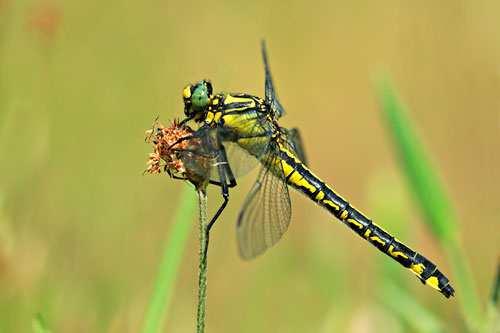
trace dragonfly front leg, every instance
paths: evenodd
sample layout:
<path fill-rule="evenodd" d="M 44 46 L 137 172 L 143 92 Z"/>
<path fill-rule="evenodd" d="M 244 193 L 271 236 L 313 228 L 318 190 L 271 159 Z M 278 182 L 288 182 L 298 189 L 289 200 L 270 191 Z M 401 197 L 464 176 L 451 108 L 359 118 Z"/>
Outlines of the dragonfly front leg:
<path fill-rule="evenodd" d="M 190 135 L 189 135 L 182 137 L 178 139 L 167 148 L 167 150 L 171 150 L 172 151 L 176 149 L 174 147 L 182 142 L 196 138 L 198 137 L 193 134 L 192 134 Z M 184 148 L 183 150 L 185 150 Z"/>

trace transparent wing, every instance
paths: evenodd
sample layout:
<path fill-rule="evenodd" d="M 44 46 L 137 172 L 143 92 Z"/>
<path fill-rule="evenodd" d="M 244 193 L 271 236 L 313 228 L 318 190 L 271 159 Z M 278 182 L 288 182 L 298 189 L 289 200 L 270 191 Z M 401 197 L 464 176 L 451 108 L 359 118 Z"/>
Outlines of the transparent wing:
<path fill-rule="evenodd" d="M 274 88 L 272 77 L 268 61 L 267 51 L 264 39 L 261 43 L 262 55 L 264 64 L 265 72 L 265 100 L 266 104 L 270 106 L 273 115 L 276 119 L 284 115 L 285 113 L 284 109 L 279 101 Z"/>
<path fill-rule="evenodd" d="M 201 127 L 192 134 L 202 142 L 198 148 L 198 152 L 191 152 L 192 155 L 203 155 L 212 161 L 209 172 L 209 179 L 213 181 L 218 181 L 219 175 L 217 167 L 221 160 L 226 162 L 235 178 L 241 177 L 255 168 L 266 151 L 268 151 L 273 129 L 271 125 L 263 119 L 256 116 L 251 119 L 246 118 L 242 119 L 237 119 L 232 122 L 233 126 L 238 129 L 237 131 L 230 128 L 220 127 L 211 128 L 209 127 Z M 199 170 L 203 173 L 207 170 Z"/>
<path fill-rule="evenodd" d="M 301 161 L 303 163 L 308 166 L 308 162 L 307 157 L 305 153 L 304 147 L 299 130 L 297 128 L 293 128 L 291 129 L 285 129 L 284 128 L 286 137 L 285 140 L 287 145 L 289 149 L 293 151 Z"/>
<path fill-rule="evenodd" d="M 259 158 L 251 154 L 246 150 L 241 147 L 241 146 L 234 142 L 225 142 L 223 144 L 226 150 L 228 162 L 233 173 L 236 178 L 242 177 L 247 174 L 251 171 L 256 168 L 259 163 Z"/>
<path fill-rule="evenodd" d="M 289 225 L 291 217 L 291 207 L 288 189 L 281 164 L 276 155 L 271 153 L 268 159 L 262 162 L 264 164 L 256 181 L 246 199 L 237 221 L 237 236 L 240 254 L 243 259 L 251 259 L 261 254 L 278 242 L 287 229 Z"/>

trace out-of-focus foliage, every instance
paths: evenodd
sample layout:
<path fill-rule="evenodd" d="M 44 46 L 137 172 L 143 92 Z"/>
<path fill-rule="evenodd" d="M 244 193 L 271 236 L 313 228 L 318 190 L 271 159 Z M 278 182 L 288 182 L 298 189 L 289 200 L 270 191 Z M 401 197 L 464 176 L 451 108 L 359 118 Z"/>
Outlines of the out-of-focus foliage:
<path fill-rule="evenodd" d="M 41 314 L 38 314 L 33 320 L 32 326 L 33 332 L 34 333 L 49 333 L 51 332 L 48 328 L 46 323 Z"/>
<path fill-rule="evenodd" d="M 370 77 L 381 68 L 388 73 L 410 109 L 413 123 L 439 171 L 456 208 L 457 225 L 482 304 L 488 299 L 499 253 L 498 223 L 500 127 L 500 31 L 497 23 L 500 4 L 456 1 L 388 2 L 382 6 L 374 1 L 273 2 L 108 1 L 0 0 L 0 332 L 30 332 L 34 314 L 41 313 L 53 332 L 138 332 L 142 326 L 166 243 L 169 238 L 184 185 L 165 176 L 141 176 L 150 149 L 143 141 L 143 133 L 157 115 L 164 119 L 183 116 L 181 90 L 186 83 L 209 77 L 217 90 L 263 94 L 263 73 L 258 40 L 266 38 L 277 91 L 288 113 L 282 125 L 300 127 L 312 169 L 381 225 L 390 227 L 371 200 L 373 179 L 381 174 L 387 184 L 401 176 L 382 122 Z M 415 329 L 396 319 L 390 309 L 377 306 L 383 284 L 392 279 L 433 316 L 442 320 L 446 332 L 466 331 L 457 300 L 446 300 L 402 269 L 389 273 L 382 267 L 388 260 L 312 203 L 293 194 L 293 222 L 285 238 L 266 255 L 251 262 L 243 262 L 237 257 L 234 226 L 238 209 L 253 180 L 249 175 L 232 191 L 229 207 L 212 231 L 206 332 L 379 332 L 410 332 Z M 197 235 L 193 229 L 188 239 L 171 300 L 164 332 L 193 332 L 197 281 Z M 413 206 L 389 207 L 384 211 L 401 210 L 404 217 L 400 238 L 433 259 L 447 272 L 451 271 L 444 252 L 424 226 L 422 216 Z M 209 190 L 209 207 L 220 205 L 219 189 Z"/>
<path fill-rule="evenodd" d="M 449 255 L 450 260 L 455 271 L 456 283 L 451 282 L 455 287 L 462 306 L 462 312 L 470 330 L 478 330 L 482 323 L 480 305 L 468 267 L 456 230 L 457 223 L 452 205 L 444 190 L 435 168 L 430 165 L 429 159 L 416 134 L 407 115 L 407 111 L 398 99 L 394 90 L 390 83 L 386 81 L 381 81 L 378 88 L 383 112 L 405 176 L 409 181 L 409 187 L 412 191 L 416 202 L 419 208 L 423 213 L 425 221 L 443 248 Z M 417 323 L 430 323 L 418 329 L 422 332 L 430 332 L 443 331 L 432 319 L 425 320 L 428 316 L 413 303 L 403 302 L 399 308 L 402 313 L 406 313 L 409 318 L 413 317 Z M 398 293 L 398 289 L 389 289 L 387 293 L 393 296 Z M 419 312 L 420 316 L 413 313 Z"/>
<path fill-rule="evenodd" d="M 378 86 L 381 103 L 381 107 L 396 151 L 403 170 L 405 175 L 409 181 L 410 187 L 420 208 L 424 214 L 424 221 L 434 233 L 436 237 L 445 243 L 456 238 L 456 229 L 455 214 L 451 204 L 444 192 L 443 187 L 435 169 L 431 166 L 425 151 L 416 135 L 409 119 L 407 113 L 402 104 L 398 99 L 390 83 L 385 81 L 381 81 Z"/>
<path fill-rule="evenodd" d="M 189 232 L 192 228 L 190 226 L 193 220 L 194 210 L 196 204 L 194 196 L 191 192 L 193 189 L 186 187 L 180 197 L 179 206 L 173 220 L 172 230 L 169 233 L 160 267 L 157 276 L 154 288 L 145 318 L 142 331 L 144 333 L 152 333 L 161 331 L 175 287 L 176 277 L 178 273 L 178 268 L 182 259 Z"/>

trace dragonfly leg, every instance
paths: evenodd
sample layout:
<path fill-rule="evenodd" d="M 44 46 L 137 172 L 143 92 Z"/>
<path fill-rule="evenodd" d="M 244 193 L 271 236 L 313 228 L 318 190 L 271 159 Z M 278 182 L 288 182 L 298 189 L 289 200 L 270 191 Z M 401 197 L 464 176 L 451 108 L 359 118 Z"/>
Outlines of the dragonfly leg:
<path fill-rule="evenodd" d="M 177 140 L 173 143 L 166 149 L 171 150 L 173 150 L 173 147 L 184 141 L 189 140 L 190 140 L 196 137 L 195 135 L 188 135 L 183 137 L 182 137 Z"/>
<path fill-rule="evenodd" d="M 222 183 L 218 181 L 210 180 L 209 183 L 210 184 L 222 187 L 223 185 Z M 227 185 L 228 188 L 232 188 L 236 186 L 237 184 L 235 180 L 231 180 L 233 181 L 230 181 Z"/>
<path fill-rule="evenodd" d="M 187 117 L 180 122 L 179 125 L 181 125 L 181 126 L 186 124 L 188 122 L 193 119 L 192 115 L 191 117 Z"/>
<path fill-rule="evenodd" d="M 223 199 L 222 203 L 210 221 L 207 225 L 206 230 L 206 239 L 204 255 L 203 260 L 206 261 L 209 242 L 209 234 L 211 229 L 227 205 L 229 201 L 229 188 L 236 186 L 236 182 L 235 178 L 227 161 L 226 153 L 224 147 L 220 147 L 220 154 L 218 158 L 218 164 L 217 168 L 219 175 L 220 182 L 218 184 L 221 188 L 221 192 Z M 213 182 L 217 183 L 216 181 Z"/>
<path fill-rule="evenodd" d="M 169 175 L 172 179 L 181 180 L 188 180 L 188 178 L 187 177 L 183 177 L 175 175 L 169 173 Z"/>
<path fill-rule="evenodd" d="M 227 205 L 229 198 L 229 186 L 226 181 L 225 176 L 225 171 L 222 171 L 222 167 L 219 167 L 219 172 L 221 179 L 220 186 L 221 186 L 223 201 L 222 203 L 206 227 L 205 234 L 206 232 L 205 243 L 205 250 L 203 256 L 203 260 L 206 261 L 210 235 L 210 231 L 213 226 Z"/>
<path fill-rule="evenodd" d="M 188 178 L 187 177 L 183 177 L 175 175 L 171 175 L 169 176 L 173 179 L 180 180 L 188 180 Z M 213 185 L 220 186 L 222 187 L 222 183 L 216 181 L 210 180 L 209 183 Z M 236 184 L 233 186 L 228 185 L 229 189 L 231 187 L 234 187 Z"/>
<path fill-rule="evenodd" d="M 186 177 L 178 176 L 173 174 L 169 171 L 166 171 L 169 176 L 173 179 L 180 180 L 188 180 L 188 178 Z M 222 187 L 223 186 L 221 182 L 216 181 L 212 180 L 209 180 L 209 184 L 210 184 Z M 233 180 L 228 183 L 227 186 L 229 188 L 235 187 L 237 184 L 235 180 L 233 178 Z"/>
<path fill-rule="evenodd" d="M 188 178 L 187 177 L 183 177 L 171 174 L 172 175 L 168 175 L 173 179 L 180 180 L 188 180 Z M 223 183 L 211 180 L 208 182 L 213 185 L 220 186 L 222 187 L 222 184 Z M 232 186 L 230 185 L 228 185 L 229 189 L 230 187 L 234 187 L 236 184 Z"/>
<path fill-rule="evenodd" d="M 226 207 L 229 200 L 229 187 L 228 185 L 223 183 L 221 187 L 222 189 L 223 202 L 208 224 L 207 227 L 207 234 L 208 234 L 220 215 Z"/>
<path fill-rule="evenodd" d="M 212 159 L 213 157 L 212 155 L 208 153 L 204 153 L 199 151 L 195 149 L 191 149 L 187 148 L 185 149 L 177 148 L 173 148 L 169 150 L 172 152 L 180 153 L 178 152 L 189 152 L 194 154 L 198 156 L 199 157 L 207 158 L 208 159 Z M 178 143 L 174 143 L 174 144 L 169 147 L 171 147 Z"/>

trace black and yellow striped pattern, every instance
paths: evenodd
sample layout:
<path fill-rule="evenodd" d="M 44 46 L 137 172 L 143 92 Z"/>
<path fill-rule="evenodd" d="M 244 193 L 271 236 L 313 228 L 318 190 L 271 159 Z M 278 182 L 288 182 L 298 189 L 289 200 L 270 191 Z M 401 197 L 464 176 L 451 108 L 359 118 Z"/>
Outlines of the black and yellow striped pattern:
<path fill-rule="evenodd" d="M 448 278 L 437 269 L 436 265 L 426 258 L 403 244 L 352 206 L 331 188 L 311 172 L 292 152 L 281 146 L 279 162 L 284 172 L 289 185 L 299 190 L 321 206 L 325 208 L 360 236 L 365 239 L 381 251 L 398 262 L 405 267 L 411 270 L 425 284 L 439 291 L 447 298 L 454 295 L 454 290 L 450 284 Z"/>
<path fill-rule="evenodd" d="M 261 161 L 274 161 L 275 165 L 266 165 L 275 172 L 284 173 L 288 184 L 297 189 L 326 209 L 359 235 L 384 253 L 412 271 L 425 284 L 439 291 L 448 298 L 454 295 L 454 290 L 450 284 L 448 278 L 437 269 L 436 265 L 426 258 L 403 244 L 352 206 L 331 188 L 311 172 L 299 158 L 283 144 L 280 141 L 280 128 L 273 119 L 263 120 L 269 113 L 263 100 L 257 97 L 245 94 L 232 94 L 222 93 L 212 97 L 211 101 L 204 119 L 205 124 L 212 127 L 227 128 L 238 134 L 237 143 L 251 154 L 257 157 L 262 150 L 260 146 L 268 143 L 272 136 L 277 142 L 279 148 L 268 153 L 280 155 L 273 158 L 261 158 Z"/>

